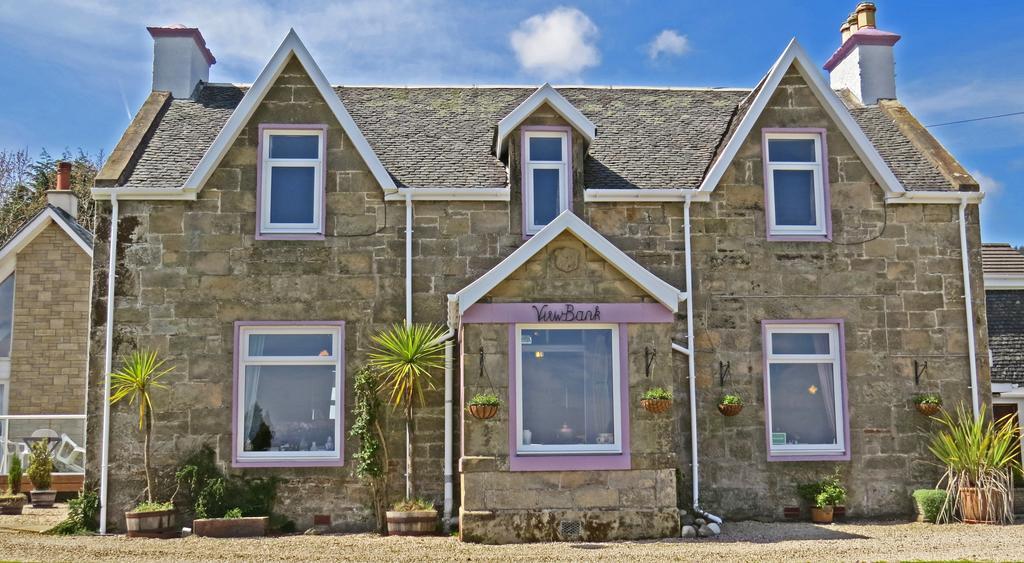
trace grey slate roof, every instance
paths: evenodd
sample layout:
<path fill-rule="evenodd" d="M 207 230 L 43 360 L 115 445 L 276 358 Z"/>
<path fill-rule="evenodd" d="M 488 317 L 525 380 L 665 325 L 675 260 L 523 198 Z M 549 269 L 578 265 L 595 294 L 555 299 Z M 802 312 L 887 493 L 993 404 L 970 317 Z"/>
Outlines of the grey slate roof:
<path fill-rule="evenodd" d="M 399 185 L 414 187 L 498 187 L 508 183 L 503 163 L 492 154 L 496 124 L 536 89 L 523 87 L 335 87 L 337 93 L 385 167 Z M 564 87 L 557 90 L 598 126 L 597 138 L 590 147 L 584 169 L 586 188 L 696 188 L 700 183 L 749 90 Z M 246 87 L 227 85 L 206 85 L 196 100 L 173 100 L 163 114 L 124 185 L 135 187 L 181 187 L 243 96 Z M 878 107 L 853 109 L 855 118 L 908 189 L 953 189 Z"/>
<path fill-rule="evenodd" d="M 992 360 L 991 376 L 993 382 L 1024 384 L 1024 290 L 991 290 L 986 292 L 987 323 Z"/>
<path fill-rule="evenodd" d="M 93 234 L 82 226 L 66 212 L 62 209 L 53 205 L 48 204 L 29 219 L 25 220 L 17 230 L 0 245 L 0 249 L 4 248 L 20 234 L 42 214 L 48 209 L 54 212 L 59 219 L 69 227 L 73 233 L 90 247 L 93 243 Z"/>

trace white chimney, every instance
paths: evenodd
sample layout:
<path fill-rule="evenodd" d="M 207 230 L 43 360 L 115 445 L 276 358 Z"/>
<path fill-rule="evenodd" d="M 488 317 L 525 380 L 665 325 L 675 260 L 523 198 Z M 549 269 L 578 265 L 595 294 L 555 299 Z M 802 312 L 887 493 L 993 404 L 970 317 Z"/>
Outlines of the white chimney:
<path fill-rule="evenodd" d="M 861 2 L 840 27 L 842 45 L 823 66 L 830 74 L 830 82 L 833 89 L 847 89 L 863 103 L 867 105 L 876 105 L 879 99 L 896 99 L 895 70 L 893 47 L 900 38 L 900 35 L 876 29 L 875 20 L 876 6 L 870 2 Z"/>
<path fill-rule="evenodd" d="M 216 59 L 207 47 L 204 39 L 198 28 L 190 28 L 179 24 L 163 27 L 146 27 L 154 41 L 153 91 L 169 91 L 174 98 L 191 98 L 199 81 L 208 82 L 210 66 L 216 63 Z"/>
<path fill-rule="evenodd" d="M 73 219 L 77 219 L 78 209 L 78 199 L 71 189 L 70 180 L 72 165 L 70 162 L 59 162 L 58 166 L 56 182 L 56 189 L 47 190 L 46 193 L 48 204 L 61 209 L 70 215 Z"/>

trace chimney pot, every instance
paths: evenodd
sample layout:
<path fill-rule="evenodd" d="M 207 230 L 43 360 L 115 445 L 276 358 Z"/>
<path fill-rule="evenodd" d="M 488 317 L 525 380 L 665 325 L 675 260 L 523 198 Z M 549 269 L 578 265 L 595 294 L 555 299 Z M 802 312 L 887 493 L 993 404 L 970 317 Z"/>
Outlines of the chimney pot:
<path fill-rule="evenodd" d="M 217 62 L 198 28 L 192 28 L 179 24 L 174 24 L 169 26 L 147 28 L 154 41 L 153 84 L 153 91 L 169 91 L 176 98 L 190 98 L 195 93 L 196 87 L 200 82 L 208 82 L 210 67 Z"/>
<path fill-rule="evenodd" d="M 855 14 L 857 21 L 857 25 L 858 29 L 871 28 L 875 28 L 876 26 L 875 16 L 876 12 L 876 6 L 871 2 L 862 2 L 855 8 Z"/>
<path fill-rule="evenodd" d="M 78 209 L 78 198 L 71 189 L 70 182 L 70 177 L 72 165 L 70 162 L 58 162 L 56 189 L 48 190 L 46 193 L 48 204 L 54 207 L 61 209 L 70 215 L 73 219 L 77 219 Z"/>

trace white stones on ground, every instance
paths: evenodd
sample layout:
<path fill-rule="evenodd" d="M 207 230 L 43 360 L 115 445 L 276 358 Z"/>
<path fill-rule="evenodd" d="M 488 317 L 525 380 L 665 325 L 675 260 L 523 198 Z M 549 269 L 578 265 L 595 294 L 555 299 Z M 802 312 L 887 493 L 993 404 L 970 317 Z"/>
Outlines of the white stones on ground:
<path fill-rule="evenodd" d="M 697 530 L 694 526 L 686 525 L 682 527 L 681 538 L 697 538 Z"/>
<path fill-rule="evenodd" d="M 697 518 L 694 522 L 694 525 L 698 527 L 702 526 L 706 524 L 705 520 L 701 518 Z"/>
<path fill-rule="evenodd" d="M 700 537 L 712 537 L 714 534 L 706 524 L 700 526 L 697 531 L 697 535 Z"/>
<path fill-rule="evenodd" d="M 716 536 L 720 534 L 721 533 L 721 529 L 719 525 L 719 524 L 713 522 L 708 524 L 707 523 L 707 528 Z"/>

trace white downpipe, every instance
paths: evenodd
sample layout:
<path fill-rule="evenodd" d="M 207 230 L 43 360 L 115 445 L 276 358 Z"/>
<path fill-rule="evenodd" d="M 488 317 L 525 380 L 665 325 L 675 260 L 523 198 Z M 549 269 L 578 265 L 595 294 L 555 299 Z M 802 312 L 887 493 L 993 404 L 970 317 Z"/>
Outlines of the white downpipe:
<path fill-rule="evenodd" d="M 114 311 L 116 268 L 116 262 L 118 235 L 119 206 L 116 193 L 111 193 L 111 200 L 112 209 L 110 223 L 110 243 L 108 251 L 107 300 L 104 367 L 104 383 L 102 428 L 100 482 L 100 503 L 99 532 L 102 536 L 107 533 L 108 483 L 110 421 L 110 405 L 109 400 L 111 384 L 110 374 L 112 369 Z"/>
<path fill-rule="evenodd" d="M 452 328 L 440 338 L 445 340 L 444 406 L 444 460 L 443 485 L 444 489 L 443 518 L 442 522 L 446 533 L 450 530 L 453 506 L 453 379 L 453 338 L 455 333 Z"/>
<path fill-rule="evenodd" d="M 413 298 L 412 291 L 412 250 L 413 220 L 412 195 L 408 192 L 405 199 L 406 213 L 406 271 L 405 288 L 406 300 L 405 323 L 407 327 L 412 325 Z M 406 424 L 405 442 L 407 461 L 405 470 L 406 486 L 406 499 L 411 499 L 413 492 L 412 477 L 409 470 L 409 456 L 413 456 L 410 425 Z"/>
<path fill-rule="evenodd" d="M 964 286 L 964 292 L 968 341 L 968 349 L 971 384 L 973 414 L 976 419 L 980 414 L 980 405 L 979 386 L 976 361 L 976 352 L 975 331 L 973 311 L 973 295 L 971 286 L 966 223 L 966 208 L 968 201 L 966 197 L 961 200 L 959 207 L 959 220 L 960 240 Z"/>
<path fill-rule="evenodd" d="M 699 461 L 696 388 L 695 347 L 693 308 L 693 295 L 690 215 L 691 199 L 687 196 L 684 203 L 685 273 L 686 283 L 687 345 L 684 351 L 678 344 L 673 343 L 673 349 L 681 351 L 687 355 L 689 375 L 689 393 L 691 432 L 692 472 L 692 495 L 694 512 L 713 522 L 721 524 L 722 518 L 705 511 L 701 508 L 699 500 Z"/>

